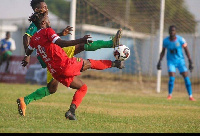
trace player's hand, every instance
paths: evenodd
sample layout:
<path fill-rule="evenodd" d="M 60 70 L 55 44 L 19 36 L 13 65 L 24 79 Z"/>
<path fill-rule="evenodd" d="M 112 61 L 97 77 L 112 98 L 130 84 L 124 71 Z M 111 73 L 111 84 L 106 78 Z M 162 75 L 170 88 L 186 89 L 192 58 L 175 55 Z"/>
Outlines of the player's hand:
<path fill-rule="evenodd" d="M 83 42 L 83 43 L 88 44 L 94 42 L 91 40 L 89 40 L 89 38 L 93 38 L 89 35 L 86 35 L 82 38 Z"/>
<path fill-rule="evenodd" d="M 67 26 L 60 34 L 60 36 L 65 36 L 69 34 L 73 35 L 69 32 L 74 30 L 72 28 L 74 27 Z"/>
<path fill-rule="evenodd" d="M 157 65 L 157 70 L 161 70 L 161 61 L 159 61 Z"/>
<path fill-rule="evenodd" d="M 189 69 L 191 73 L 194 67 L 192 61 L 193 60 L 189 60 Z"/>
<path fill-rule="evenodd" d="M 30 60 L 30 56 L 25 56 L 21 63 L 23 67 L 26 67 Z"/>

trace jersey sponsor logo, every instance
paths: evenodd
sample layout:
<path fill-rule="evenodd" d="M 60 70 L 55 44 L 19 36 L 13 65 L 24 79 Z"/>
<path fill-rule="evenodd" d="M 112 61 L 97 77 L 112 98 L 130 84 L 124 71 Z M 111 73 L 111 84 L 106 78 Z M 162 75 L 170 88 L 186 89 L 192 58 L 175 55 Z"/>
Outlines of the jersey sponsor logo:
<path fill-rule="evenodd" d="M 40 39 L 40 37 L 35 37 L 35 41 L 39 41 Z"/>
<path fill-rule="evenodd" d="M 170 53 L 173 54 L 177 54 L 177 49 L 170 49 Z"/>

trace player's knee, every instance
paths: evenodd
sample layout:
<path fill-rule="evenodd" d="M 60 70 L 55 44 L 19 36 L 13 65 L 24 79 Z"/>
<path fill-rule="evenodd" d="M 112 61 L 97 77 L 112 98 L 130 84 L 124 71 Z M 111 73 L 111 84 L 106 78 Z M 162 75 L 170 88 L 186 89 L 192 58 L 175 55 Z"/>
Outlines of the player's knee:
<path fill-rule="evenodd" d="M 83 67 L 81 71 L 82 72 L 86 70 L 91 68 L 91 62 L 88 60 L 83 60 L 84 62 Z"/>
<path fill-rule="evenodd" d="M 81 88 L 80 90 L 83 92 L 87 93 L 87 89 L 88 91 L 87 86 L 85 83 Z"/>
<path fill-rule="evenodd" d="M 52 94 L 56 92 L 58 87 L 58 81 L 54 80 L 51 81 L 51 82 L 47 84 L 47 86 L 49 90 L 50 94 Z"/>
<path fill-rule="evenodd" d="M 57 90 L 58 89 L 54 89 L 50 88 L 49 91 L 50 94 L 54 94 Z"/>
<path fill-rule="evenodd" d="M 89 66 L 87 67 L 91 67 L 91 63 L 90 60 L 86 59 L 88 60 L 84 60 L 84 65 Z"/>

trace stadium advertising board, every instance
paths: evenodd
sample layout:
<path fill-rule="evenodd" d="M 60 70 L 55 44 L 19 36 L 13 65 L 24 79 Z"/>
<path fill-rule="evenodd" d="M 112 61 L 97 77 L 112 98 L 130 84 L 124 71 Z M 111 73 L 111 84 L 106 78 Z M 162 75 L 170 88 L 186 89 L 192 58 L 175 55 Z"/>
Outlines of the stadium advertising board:
<path fill-rule="evenodd" d="M 0 67 L 0 82 L 13 83 L 23 83 L 27 82 L 25 81 L 25 77 L 29 67 L 32 65 L 36 64 L 38 61 L 36 57 L 33 57 L 31 56 L 30 62 L 27 67 L 22 67 L 21 63 L 23 58 L 25 57 L 22 56 L 12 56 L 11 60 L 10 61 L 8 70 L 9 71 L 5 72 L 6 65 L 6 61 L 5 63 L 4 61 Z"/>

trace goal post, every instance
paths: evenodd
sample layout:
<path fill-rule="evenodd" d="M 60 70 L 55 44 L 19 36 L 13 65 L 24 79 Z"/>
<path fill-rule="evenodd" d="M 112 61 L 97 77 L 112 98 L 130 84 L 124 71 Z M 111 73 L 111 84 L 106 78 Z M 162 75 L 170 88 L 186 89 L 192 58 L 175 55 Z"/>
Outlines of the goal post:
<path fill-rule="evenodd" d="M 71 3 L 71 11 L 67 18 L 75 33 L 69 36 L 75 36 L 78 38 L 86 34 L 91 34 L 93 41 L 102 40 L 108 41 L 114 36 L 119 28 L 123 28 L 122 36 L 119 42 L 128 46 L 131 51 L 131 57 L 125 62 L 126 68 L 120 71 L 117 69 L 111 69 L 99 72 L 99 74 L 94 76 L 100 76 L 104 74 L 104 72 L 108 72 L 118 78 L 120 83 L 125 79 L 136 84 L 138 90 L 142 90 L 146 91 L 151 90 L 157 93 L 167 90 L 168 76 L 167 60 L 163 58 L 162 66 L 162 70 L 157 70 L 156 66 L 158 61 L 158 57 L 162 49 L 163 38 L 168 35 L 168 27 L 173 24 L 177 26 L 177 33 L 181 35 L 185 38 L 189 45 L 193 45 L 195 41 L 193 37 L 195 27 L 197 22 L 191 12 L 187 9 L 188 5 L 184 0 L 123 0 L 125 1 L 117 0 L 113 1 L 103 0 L 65 0 Z M 77 57 L 91 58 L 96 59 L 114 59 L 113 54 L 113 49 L 105 48 L 92 52 L 81 52 Z M 183 90 L 186 88 L 182 84 L 182 77 L 177 74 L 176 83 L 176 90 Z M 198 58 L 198 47 L 188 46 L 189 50 L 194 52 L 192 57 Z M 191 75 L 193 78 L 192 83 L 194 83 L 194 76 L 198 82 L 200 76 L 197 68 L 196 67 Z M 73 15 L 73 11 L 77 11 L 74 14 L 75 24 L 72 23 Z M 199 65 L 195 60 L 194 62 L 195 67 Z M 77 6 L 73 8 L 72 3 Z M 197 36 L 196 41 L 198 42 L 199 38 Z M 74 37 L 69 40 L 75 39 Z"/>
<path fill-rule="evenodd" d="M 164 28 L 164 20 L 165 6 L 165 0 L 161 0 L 160 16 L 160 26 L 159 41 L 159 51 L 158 49 L 159 53 L 157 54 L 161 54 L 160 53 L 162 49 L 163 34 Z M 159 70 L 157 72 L 157 93 L 160 93 L 161 85 L 161 72 L 163 71 Z M 159 57 L 159 55 L 157 56 Z"/>
<path fill-rule="evenodd" d="M 69 38 L 70 40 L 74 40 L 75 38 L 75 33 L 76 25 L 75 27 L 76 23 L 76 0 L 71 0 L 70 9 L 70 26 L 73 27 L 73 31 L 71 31 L 71 34 Z"/>

